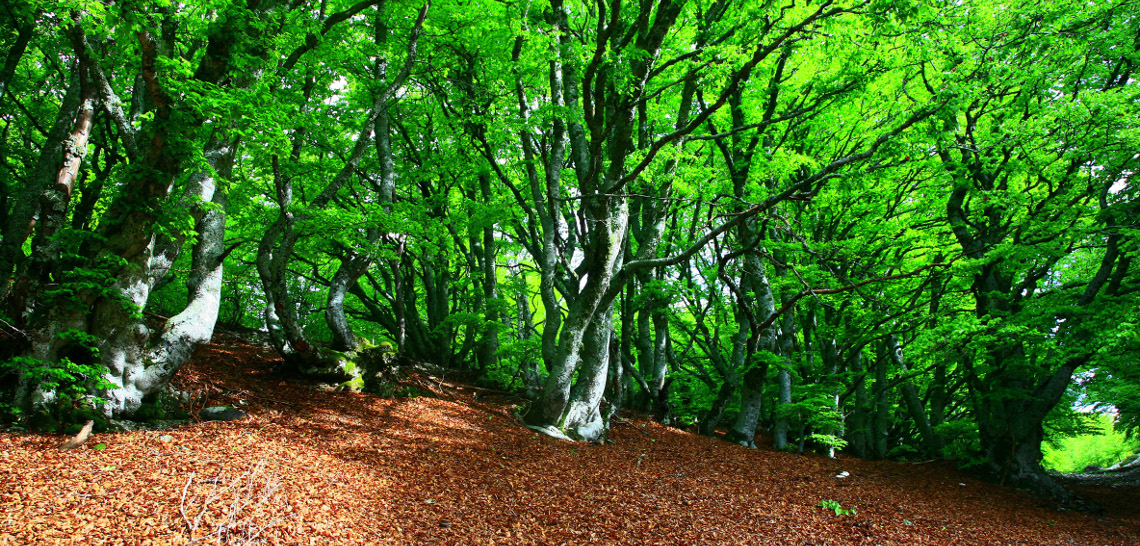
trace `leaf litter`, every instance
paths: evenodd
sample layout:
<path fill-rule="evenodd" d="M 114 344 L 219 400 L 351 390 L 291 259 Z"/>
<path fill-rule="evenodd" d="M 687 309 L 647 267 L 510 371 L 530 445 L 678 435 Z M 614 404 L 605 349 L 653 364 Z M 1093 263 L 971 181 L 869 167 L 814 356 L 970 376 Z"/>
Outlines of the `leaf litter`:
<path fill-rule="evenodd" d="M 176 387 L 195 394 L 194 406 L 239 404 L 250 416 L 239 421 L 198 423 L 168 430 L 94 434 L 103 449 L 59 450 L 59 435 L 0 433 L 0 544 L 106 543 L 113 544 L 835 544 L 1140 544 L 1140 506 L 1136 487 L 1088 486 L 1078 492 L 1108 508 L 1104 516 L 1065 511 L 1040 499 L 978 480 L 947 461 L 919 464 L 791 455 L 768 449 L 749 449 L 662 425 L 634 415 L 616 421 L 606 445 L 574 444 L 550 438 L 517 425 L 511 413 L 519 401 L 445 378 L 420 378 L 419 388 L 437 396 L 387 399 L 349 392 L 325 392 L 279 373 L 281 362 L 270 350 L 230 340 L 204 347 L 175 380 Z M 818 508 L 832 500 L 852 515 Z"/>

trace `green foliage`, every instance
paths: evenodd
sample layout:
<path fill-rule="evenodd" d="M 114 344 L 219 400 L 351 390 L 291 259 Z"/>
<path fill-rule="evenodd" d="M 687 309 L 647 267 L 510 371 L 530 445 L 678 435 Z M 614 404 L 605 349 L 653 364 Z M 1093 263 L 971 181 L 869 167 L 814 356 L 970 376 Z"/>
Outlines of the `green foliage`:
<path fill-rule="evenodd" d="M 792 405 L 784 408 L 795 421 L 813 432 L 808 435 L 808 439 L 822 446 L 839 450 L 846 448 L 849 443 L 837 432 L 843 429 L 844 417 L 834 403 L 834 395 L 826 385 L 815 384 L 796 389 L 798 395 Z"/>
<path fill-rule="evenodd" d="M 1080 472 L 1090 465 L 1107 467 L 1140 452 L 1140 438 L 1130 438 L 1124 433 L 1116 430 L 1116 421 L 1112 415 L 1101 413 L 1083 414 L 1082 419 L 1086 424 L 1086 428 L 1081 433 L 1052 434 L 1043 446 L 1043 467 L 1063 473 Z"/>
<path fill-rule="evenodd" d="M 963 417 L 946 422 L 934 428 L 936 432 L 947 439 L 947 445 L 942 454 L 947 458 L 957 460 L 959 466 L 963 468 L 971 468 L 982 464 L 986 461 L 979 456 L 981 449 L 981 443 L 976 423 L 970 418 L 963 416 Z"/>
<path fill-rule="evenodd" d="M 62 275 L 43 291 L 44 301 L 49 308 L 56 307 L 79 311 L 83 310 L 93 298 L 100 298 L 119 303 L 123 308 L 137 313 L 141 310 L 131 302 L 116 284 L 116 276 L 128 264 L 122 257 L 108 253 L 101 253 L 93 258 L 82 254 L 83 249 L 96 248 L 106 243 L 106 239 L 98 234 L 82 230 L 64 229 L 54 236 L 54 243 L 64 250 L 60 257 Z"/>
<path fill-rule="evenodd" d="M 839 502 L 831 499 L 826 499 L 815 505 L 825 510 L 832 510 L 836 516 L 853 516 L 857 514 L 856 508 L 844 509 Z"/>
<path fill-rule="evenodd" d="M 18 356 L 0 363 L 0 371 L 16 373 L 41 390 L 69 396 L 79 396 L 99 390 L 114 387 L 103 377 L 107 372 L 106 368 L 98 359 L 99 352 L 95 338 L 84 332 L 76 330 L 67 330 L 58 337 L 69 345 L 63 354 L 70 355 L 61 357 L 58 362 L 48 362 L 28 356 Z"/>

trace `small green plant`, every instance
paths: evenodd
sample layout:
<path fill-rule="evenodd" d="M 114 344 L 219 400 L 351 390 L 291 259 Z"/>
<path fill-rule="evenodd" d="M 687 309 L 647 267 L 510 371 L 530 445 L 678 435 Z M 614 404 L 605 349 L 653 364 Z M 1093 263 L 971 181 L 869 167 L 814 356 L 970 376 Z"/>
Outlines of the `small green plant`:
<path fill-rule="evenodd" d="M 825 499 L 815 506 L 828 510 L 832 510 L 836 515 L 847 516 L 852 516 L 856 515 L 856 511 L 854 508 L 848 509 L 844 509 L 839 502 L 831 499 Z"/>
<path fill-rule="evenodd" d="M 44 390 L 75 396 L 83 395 L 94 390 L 114 388 L 103 376 L 108 370 L 99 360 L 98 340 L 93 336 L 78 330 L 67 330 L 57 335 L 70 347 L 56 363 L 45 361 L 32 357 L 18 356 L 6 361 L 0 362 L 0 371 L 20 374 L 33 384 Z M 95 403 L 102 403 L 101 399 L 96 398 Z"/>

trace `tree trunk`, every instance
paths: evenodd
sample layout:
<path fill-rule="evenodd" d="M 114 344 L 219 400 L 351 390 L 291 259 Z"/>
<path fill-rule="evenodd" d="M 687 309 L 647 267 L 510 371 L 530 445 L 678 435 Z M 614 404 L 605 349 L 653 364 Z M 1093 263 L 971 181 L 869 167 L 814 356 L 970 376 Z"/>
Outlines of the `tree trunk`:
<path fill-rule="evenodd" d="M 836 385 L 830 392 L 828 397 L 829 409 L 839 416 L 839 421 L 836 425 L 825 430 L 824 433 L 835 437 L 843 437 L 842 408 L 840 402 L 839 382 L 838 378 L 839 368 L 839 359 L 836 340 L 829 330 L 821 339 L 821 357 L 828 381 Z M 828 457 L 835 458 L 837 450 L 834 445 L 829 445 L 828 450 Z M 825 312 L 826 322 L 832 324 L 830 317 L 833 309 L 827 308 Z"/>
<path fill-rule="evenodd" d="M 520 288 L 515 295 L 515 299 L 517 314 L 517 329 L 519 341 L 528 342 L 533 336 L 535 329 L 531 310 L 525 283 L 520 283 Z M 533 399 L 540 395 L 542 387 L 542 379 L 540 371 L 540 362 L 525 353 L 521 356 L 520 365 L 520 371 L 526 391 L 526 397 Z M 522 275 L 516 267 L 516 275 Z"/>
<path fill-rule="evenodd" d="M 870 445 L 870 434 L 868 414 L 869 401 L 868 397 L 862 351 L 857 349 L 850 359 L 850 368 L 857 376 L 854 388 L 855 402 L 851 413 L 850 426 L 847 430 L 848 435 L 847 439 L 854 455 L 860 458 L 868 458 Z"/>
<path fill-rule="evenodd" d="M 15 40 L 8 50 L 5 56 L 5 61 L 2 67 L 0 67 L 0 103 L 2 103 L 7 92 L 8 87 L 23 56 L 34 32 L 33 22 L 21 20 L 16 23 L 17 36 Z"/>
<path fill-rule="evenodd" d="M 1026 355 L 1017 347 L 997 348 L 991 353 L 995 370 L 986 376 L 984 383 L 974 376 L 971 382 L 981 395 L 974 397 L 974 411 L 977 421 L 982 450 L 992 475 L 1003 483 L 1030 490 L 1067 504 L 1074 499 L 1072 495 L 1047 475 L 1041 465 L 1041 443 L 1044 438 L 1044 420 L 1048 413 L 1060 400 L 1069 384 L 1074 370 L 1086 364 L 1089 356 L 1073 357 L 1034 385 L 1027 374 L 1017 371 Z M 1009 397 L 1004 392 L 1032 392 L 1030 397 Z M 966 373 L 974 373 L 972 364 Z"/>
<path fill-rule="evenodd" d="M 755 331 L 752 322 L 757 317 L 770 317 L 776 313 L 775 298 L 768 279 L 764 262 L 755 253 L 751 252 L 745 255 L 744 270 L 741 276 L 742 290 L 756 300 L 751 311 L 756 315 L 751 320 L 745 311 L 737 314 L 737 322 L 748 321 L 750 334 L 746 339 L 756 347 L 756 351 L 774 353 L 777 349 L 777 336 L 774 328 L 770 327 L 761 332 Z M 743 369 L 748 370 L 742 375 L 741 390 L 741 409 L 735 422 L 728 433 L 727 440 L 755 448 L 754 437 L 762 406 L 763 387 L 768 370 L 766 364 L 751 368 L 751 363 L 743 362 Z M 743 240 L 750 241 L 754 235 L 750 226 Z M 751 354 L 747 350 L 743 354 Z M 736 350 L 734 342 L 734 355 Z"/>
<path fill-rule="evenodd" d="M 480 329 L 479 347 L 476 352 L 480 370 L 489 370 L 498 367 L 498 353 L 500 344 L 499 335 L 500 328 L 499 293 L 497 274 L 497 244 L 493 226 L 483 227 L 481 251 L 477 254 L 481 268 L 483 325 Z M 489 176 L 485 174 L 479 176 L 480 194 L 485 203 L 491 203 L 493 199 Z"/>
<path fill-rule="evenodd" d="M 342 258 L 341 262 L 330 284 L 326 302 L 325 318 L 332 334 L 331 349 L 344 352 L 355 351 L 359 344 L 345 313 L 345 298 L 349 290 L 368 269 L 372 262 L 369 248 L 356 252 L 352 252 Z M 369 227 L 367 237 L 367 244 L 372 247 L 378 243 L 380 236 L 379 229 Z"/>
<path fill-rule="evenodd" d="M 50 188 L 54 177 L 59 171 L 69 131 L 74 127 L 75 117 L 80 108 L 81 90 L 79 70 L 76 70 L 71 78 L 55 121 L 48 133 L 47 139 L 41 148 L 38 160 L 9 214 L 0 243 L 0 299 L 9 300 L 10 316 L 17 317 L 25 313 L 21 302 L 34 294 L 28 293 L 11 294 L 12 299 L 8 299 L 16 270 L 22 265 L 23 254 L 19 250 L 34 232 L 39 211 L 41 195 Z"/>
<path fill-rule="evenodd" d="M 885 339 L 877 344 L 879 350 L 874 363 L 875 382 L 874 387 L 873 411 L 871 427 L 873 457 L 877 459 L 886 459 L 888 454 L 889 412 L 889 394 L 887 376 L 887 363 L 890 357 Z"/>
<path fill-rule="evenodd" d="M 779 395 L 779 404 L 775 409 L 776 421 L 773 433 L 773 445 L 776 449 L 783 450 L 789 447 L 788 433 L 790 424 L 790 415 L 792 408 L 792 379 L 791 368 L 793 364 L 792 356 L 795 349 L 795 316 L 792 309 L 788 309 L 780 318 L 780 329 L 778 340 L 780 344 L 779 352 L 783 358 L 783 364 L 778 373 Z M 781 297 L 781 307 L 788 305 L 790 298 L 787 290 L 782 290 Z M 782 277 L 786 275 L 786 268 L 777 266 L 777 276 Z M 784 256 L 778 254 L 776 259 L 783 263 Z"/>
<path fill-rule="evenodd" d="M 547 365 L 550 372 L 541 402 L 539 417 L 542 424 L 556 426 L 568 435 L 595 440 L 605 429 L 595 425 L 584 412 L 596 403 L 592 399 L 571 406 L 571 387 L 574 374 L 580 365 L 598 367 L 596 362 L 583 361 L 584 342 L 595 320 L 602 319 L 612 321 L 612 307 L 608 305 L 600 314 L 598 307 L 609 286 L 615 271 L 620 268 L 628 222 L 628 210 L 624 197 L 609 196 L 596 199 L 599 203 L 593 207 L 592 221 L 595 228 L 591 234 L 591 248 L 587 260 L 589 265 L 585 287 L 571 306 L 560 333 L 555 360 Z M 579 381 L 585 381 L 581 393 L 593 393 L 596 382 L 604 388 L 604 377 L 599 380 L 588 373 L 579 373 Z M 592 334 L 596 338 L 589 343 L 601 343 L 599 337 L 610 332 L 599 332 L 594 328 Z M 591 344 L 591 351 L 595 354 L 603 349 Z M 596 358 L 608 358 L 608 347 L 603 355 Z"/>
<path fill-rule="evenodd" d="M 924 406 L 916 388 L 911 381 L 908 379 L 901 382 L 899 386 L 909 415 L 914 422 L 927 457 L 940 457 L 940 447 L 925 411 Z M 895 366 L 903 373 L 908 372 L 902 347 L 900 346 L 897 335 L 893 334 L 888 337 L 888 350 Z"/>
<path fill-rule="evenodd" d="M 788 413 L 791 408 L 792 400 L 792 379 L 790 371 L 786 367 L 791 363 L 785 359 L 784 366 L 778 370 L 778 406 L 774 408 L 775 418 L 775 426 L 773 432 L 773 447 L 779 450 L 783 450 L 789 447 L 788 439 L 789 419 Z"/>
<path fill-rule="evenodd" d="M 607 384 L 607 376 L 609 372 L 610 342 L 613 333 L 612 306 L 601 312 L 596 320 L 592 321 L 584 338 L 577 380 L 574 384 L 559 427 L 571 437 L 578 440 L 593 441 L 601 439 L 608 428 L 608 423 L 602 415 L 601 405 Z"/>
<path fill-rule="evenodd" d="M 218 190 L 218 178 L 229 178 L 234 158 L 235 144 L 223 136 L 211 141 L 211 146 L 204 154 L 214 172 L 202 172 L 192 175 L 186 193 L 188 201 L 209 202 L 216 206 L 208 208 L 194 205 L 198 240 L 193 249 L 191 272 L 187 275 L 188 303 L 182 311 L 168 320 L 153 342 L 146 344 L 151 335 L 148 328 L 118 302 L 102 302 L 96 309 L 93 334 L 106 340 L 99 354 L 111 372 L 105 377 L 117 387 L 101 395 L 110 402 L 103 408 L 107 416 L 131 415 L 139 407 L 145 397 L 164 388 L 173 376 L 190 358 L 197 347 L 210 341 L 220 308 L 222 281 L 222 264 L 224 257 L 225 193 Z M 135 289 L 126 292 L 149 294 L 149 286 L 156 278 L 133 278 Z M 135 302 L 141 309 L 146 302 L 144 297 Z M 173 244 L 169 246 L 181 248 L 181 244 Z"/>
<path fill-rule="evenodd" d="M 637 363 L 641 376 L 645 379 L 647 388 L 643 402 L 645 410 L 651 408 L 656 400 L 664 381 L 663 375 L 658 382 L 654 376 L 656 352 L 654 348 L 652 324 L 652 311 L 647 302 L 643 301 L 638 310 L 636 324 L 636 334 L 638 353 Z M 642 288 L 639 300 L 643 300 L 648 296 L 646 286 L 648 279 L 648 272 L 640 276 L 643 282 L 639 283 Z"/>

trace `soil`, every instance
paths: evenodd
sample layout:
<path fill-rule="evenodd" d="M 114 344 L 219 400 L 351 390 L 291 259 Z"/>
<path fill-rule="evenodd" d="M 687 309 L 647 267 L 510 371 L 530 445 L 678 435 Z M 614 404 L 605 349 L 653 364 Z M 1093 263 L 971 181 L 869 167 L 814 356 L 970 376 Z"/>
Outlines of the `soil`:
<path fill-rule="evenodd" d="M 249 418 L 228 422 L 201 422 L 170 430 L 96 434 L 78 451 L 60 451 L 61 435 L 0 433 L 0 544 L 184 544 L 194 541 L 216 544 L 946 544 L 1139 544 L 1140 536 L 1140 485 L 1069 480 L 1076 492 L 1108 508 L 1102 515 L 1066 511 L 1042 499 L 979 480 L 947 460 L 917 464 L 787 454 L 769 449 L 749 449 L 630 416 L 615 423 L 609 444 L 596 445 L 559 441 L 521 427 L 511 413 L 521 401 L 507 394 L 474 387 L 442 374 L 415 372 L 406 380 L 427 396 L 388 399 L 348 392 L 329 392 L 280 372 L 281 362 L 270 350 L 221 335 L 179 374 L 175 386 L 193 394 L 193 409 L 228 403 L 249 413 Z M 841 513 L 818 506 L 824 501 L 837 501 Z"/>

